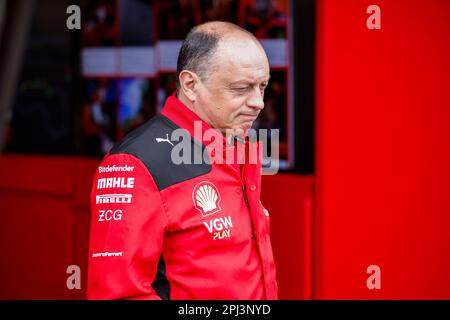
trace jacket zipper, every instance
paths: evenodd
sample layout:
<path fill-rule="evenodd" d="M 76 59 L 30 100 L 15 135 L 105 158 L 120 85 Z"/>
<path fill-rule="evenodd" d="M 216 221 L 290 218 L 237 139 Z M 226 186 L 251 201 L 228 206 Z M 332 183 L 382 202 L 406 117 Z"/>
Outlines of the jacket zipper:
<path fill-rule="evenodd" d="M 249 203 L 246 193 L 245 188 L 244 181 L 242 181 L 242 187 L 244 199 L 245 203 L 248 208 L 251 208 L 249 207 Z"/>
<path fill-rule="evenodd" d="M 248 208 L 250 209 L 249 202 L 246 193 L 245 182 L 243 176 L 243 172 L 244 166 L 245 165 L 241 164 L 241 183 L 243 194 L 244 200 L 247 207 Z"/>

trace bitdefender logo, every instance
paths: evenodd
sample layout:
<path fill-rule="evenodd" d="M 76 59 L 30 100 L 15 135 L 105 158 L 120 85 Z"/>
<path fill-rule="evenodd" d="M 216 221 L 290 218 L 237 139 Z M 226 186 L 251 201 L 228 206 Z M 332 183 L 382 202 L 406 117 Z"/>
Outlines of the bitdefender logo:
<path fill-rule="evenodd" d="M 119 172 L 133 172 L 134 168 L 134 166 L 127 166 L 129 165 L 120 166 L 112 165 L 114 166 L 107 165 L 109 166 L 100 166 L 98 169 L 99 173 Z"/>
<path fill-rule="evenodd" d="M 221 210 L 220 205 L 221 198 L 217 188 L 213 183 L 205 181 L 198 183 L 194 189 L 192 195 L 193 202 L 195 207 L 202 215 L 204 217 L 211 215 Z"/>

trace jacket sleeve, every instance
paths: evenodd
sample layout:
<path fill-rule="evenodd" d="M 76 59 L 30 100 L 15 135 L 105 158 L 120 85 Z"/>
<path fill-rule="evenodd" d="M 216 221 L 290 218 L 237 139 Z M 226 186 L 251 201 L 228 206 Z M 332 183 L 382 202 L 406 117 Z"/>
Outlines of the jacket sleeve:
<path fill-rule="evenodd" d="M 163 238 L 167 221 L 159 191 L 152 177 L 142 162 L 134 156 L 127 154 L 114 154 L 105 158 L 97 169 L 93 183 L 91 195 L 91 222 L 88 267 L 88 280 L 87 295 L 88 299 L 160 299 L 163 295 L 154 288 L 154 284 L 162 252 Z"/>

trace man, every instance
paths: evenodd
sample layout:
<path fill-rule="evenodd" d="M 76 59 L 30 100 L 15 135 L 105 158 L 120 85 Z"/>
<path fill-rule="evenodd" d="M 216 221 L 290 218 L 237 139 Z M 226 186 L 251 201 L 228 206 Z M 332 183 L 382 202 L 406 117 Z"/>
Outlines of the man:
<path fill-rule="evenodd" d="M 88 284 L 88 299 L 277 299 L 277 286 L 271 245 L 269 237 L 269 216 L 260 201 L 261 162 L 244 161 L 220 162 L 221 158 L 216 153 L 230 155 L 230 147 L 237 160 L 243 158 L 234 146 L 242 145 L 246 151 L 251 150 L 247 133 L 263 107 L 264 90 L 269 80 L 269 64 L 262 46 L 251 34 L 235 25 L 223 22 L 211 22 L 193 28 L 183 43 L 178 59 L 176 95 L 169 97 L 161 113 L 133 132 L 111 150 L 96 172 L 91 196 L 92 216 Z M 192 153 L 187 157 L 193 160 L 197 156 L 216 161 L 177 162 L 175 149 L 179 146 L 175 138 L 180 130 L 189 137 L 182 142 Z M 214 143 L 207 143 L 203 138 L 208 135 L 214 136 Z M 218 142 L 222 149 L 217 151 Z"/>

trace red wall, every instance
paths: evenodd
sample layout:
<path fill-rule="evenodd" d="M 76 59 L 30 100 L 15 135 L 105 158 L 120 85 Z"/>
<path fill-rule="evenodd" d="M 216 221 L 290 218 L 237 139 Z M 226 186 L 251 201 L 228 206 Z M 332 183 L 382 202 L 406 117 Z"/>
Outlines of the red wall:
<path fill-rule="evenodd" d="M 312 299 L 312 275 L 313 271 L 312 234 L 311 224 L 313 217 L 314 181 L 313 177 L 283 174 L 279 174 L 271 176 L 263 176 L 261 200 L 270 213 L 271 219 L 271 236 L 277 273 L 280 299 Z"/>
<path fill-rule="evenodd" d="M 0 281 L 0 299 L 77 299 L 85 297 L 89 225 L 89 193 L 93 175 L 98 161 L 79 158 L 71 158 L 28 156 L 9 156 L 0 156 Z M 66 281 L 70 274 L 66 274 L 68 265 L 78 265 L 81 269 L 81 290 L 67 290 Z"/>
<path fill-rule="evenodd" d="M 450 145 L 450 2 L 446 0 L 398 0 L 392 1 L 334 0 L 322 0 L 318 2 L 317 41 L 317 203 L 318 209 L 315 224 L 316 254 L 315 298 L 332 299 L 450 298 Z M 381 30 L 367 30 L 366 25 L 366 8 L 374 3 L 381 8 Z M 366 269 L 371 263 L 381 267 L 381 290 L 369 290 L 366 285 Z"/>
<path fill-rule="evenodd" d="M 84 299 L 87 277 L 87 259 L 90 221 L 89 196 L 93 175 L 99 161 L 94 159 L 10 155 L 0 156 L 0 250 L 0 299 Z M 279 174 L 281 175 L 263 177 L 263 188 L 262 201 L 271 214 L 271 225 L 274 254 L 278 271 L 279 290 L 280 298 L 287 299 L 302 299 L 310 296 L 311 284 L 311 235 L 308 231 L 312 214 L 313 178 Z M 69 276 L 66 272 L 69 265 L 78 265 L 81 270 L 81 290 L 69 290 L 65 284 Z"/>

